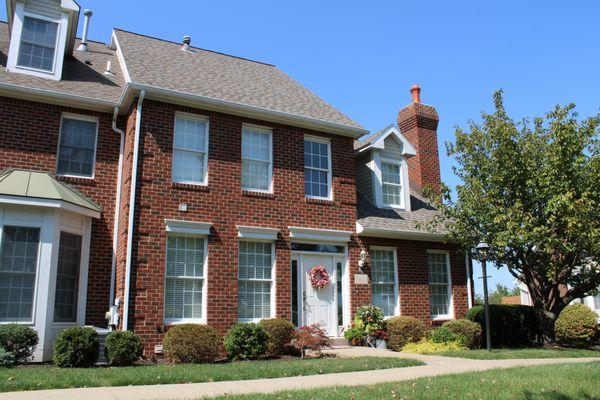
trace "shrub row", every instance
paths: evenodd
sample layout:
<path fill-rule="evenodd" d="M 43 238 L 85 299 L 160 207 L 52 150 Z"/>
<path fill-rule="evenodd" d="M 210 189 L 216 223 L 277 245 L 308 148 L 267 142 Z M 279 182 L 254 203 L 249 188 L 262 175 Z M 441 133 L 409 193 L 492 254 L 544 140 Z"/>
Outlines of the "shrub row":
<path fill-rule="evenodd" d="M 535 345 L 540 344 L 542 339 L 540 325 L 534 308 L 530 306 L 518 305 L 503 305 L 491 304 L 489 307 L 490 313 L 491 339 L 493 347 L 508 348 L 514 348 L 529 347 Z M 485 332 L 485 315 L 483 306 L 476 306 L 467 312 L 466 318 L 477 323 L 481 326 L 483 332 Z"/>

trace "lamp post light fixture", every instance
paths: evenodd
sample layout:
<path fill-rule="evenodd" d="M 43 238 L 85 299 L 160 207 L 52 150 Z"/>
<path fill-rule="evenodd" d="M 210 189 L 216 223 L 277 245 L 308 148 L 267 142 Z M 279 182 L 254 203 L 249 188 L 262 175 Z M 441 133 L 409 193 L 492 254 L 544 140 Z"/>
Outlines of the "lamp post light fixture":
<path fill-rule="evenodd" d="M 491 334 L 490 321 L 489 306 L 486 263 L 490 248 L 488 244 L 484 242 L 480 242 L 475 249 L 482 266 L 484 299 L 485 328 L 486 330 L 486 343 L 487 351 L 491 352 Z"/>

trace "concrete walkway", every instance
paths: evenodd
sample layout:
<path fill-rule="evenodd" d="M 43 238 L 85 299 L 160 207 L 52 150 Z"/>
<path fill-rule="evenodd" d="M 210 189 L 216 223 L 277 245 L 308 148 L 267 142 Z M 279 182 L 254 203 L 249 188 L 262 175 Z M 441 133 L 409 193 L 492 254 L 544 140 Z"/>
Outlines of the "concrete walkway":
<path fill-rule="evenodd" d="M 336 348 L 327 352 L 343 357 L 378 356 L 419 359 L 427 364 L 423 366 L 356 372 L 281 378 L 185 384 L 87 388 L 17 392 L 0 394 L 0 400 L 116 400 L 195 399 L 225 395 L 256 393 L 271 393 L 285 390 L 304 389 L 332 386 L 350 386 L 402 381 L 447 374 L 481 371 L 499 368 L 581 362 L 600 361 L 600 358 L 525 359 L 505 360 L 476 360 L 435 356 L 416 355 L 361 347 Z"/>

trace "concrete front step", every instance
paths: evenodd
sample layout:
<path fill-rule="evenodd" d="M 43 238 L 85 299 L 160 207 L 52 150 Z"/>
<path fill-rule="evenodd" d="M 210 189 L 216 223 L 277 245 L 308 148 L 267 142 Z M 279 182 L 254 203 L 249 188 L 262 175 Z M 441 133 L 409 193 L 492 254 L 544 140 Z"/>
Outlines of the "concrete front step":
<path fill-rule="evenodd" d="M 339 338 L 333 338 L 331 339 L 333 348 L 334 347 L 349 347 L 349 343 L 348 343 L 347 339 L 346 339 L 342 337 L 337 337 Z"/>

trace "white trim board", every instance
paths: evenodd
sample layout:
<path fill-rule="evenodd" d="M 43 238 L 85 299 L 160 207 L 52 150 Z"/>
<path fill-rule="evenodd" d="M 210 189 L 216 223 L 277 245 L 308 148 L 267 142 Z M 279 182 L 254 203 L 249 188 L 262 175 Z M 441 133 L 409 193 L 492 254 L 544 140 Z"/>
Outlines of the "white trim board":
<path fill-rule="evenodd" d="M 205 236 L 210 235 L 210 230 L 213 224 L 209 222 L 200 222 L 177 220 L 169 219 L 165 219 L 166 232 L 170 233 L 174 233 L 194 235 L 203 235 Z"/>
<path fill-rule="evenodd" d="M 356 224 L 357 234 L 364 237 L 366 236 L 384 238 L 415 240 L 435 242 L 443 242 L 447 240 L 447 234 L 435 233 L 417 232 L 388 229 L 364 228 L 358 221 Z"/>
<path fill-rule="evenodd" d="M 295 227 L 291 226 L 287 228 L 290 232 L 290 238 L 296 241 L 304 241 L 337 243 L 345 243 L 349 242 L 353 231 L 334 230 L 330 230 L 314 228 Z"/>
<path fill-rule="evenodd" d="M 51 199 L 43 199 L 39 198 L 5 195 L 0 195 L 0 203 L 34 206 L 53 208 L 59 208 L 79 214 L 98 219 L 100 218 L 101 214 L 100 212 L 81 206 L 61 200 Z"/>
<path fill-rule="evenodd" d="M 280 230 L 276 228 L 268 228 L 262 227 L 246 226 L 236 225 L 238 232 L 238 238 L 245 239 L 271 240 L 277 240 L 277 237 Z"/>

